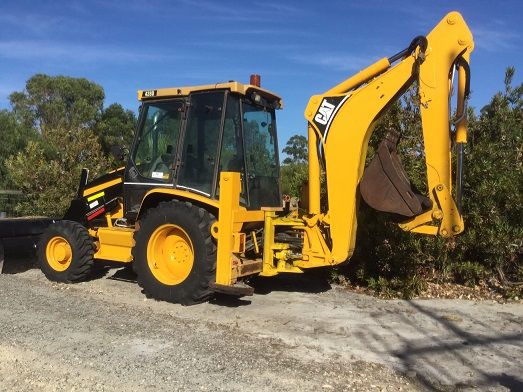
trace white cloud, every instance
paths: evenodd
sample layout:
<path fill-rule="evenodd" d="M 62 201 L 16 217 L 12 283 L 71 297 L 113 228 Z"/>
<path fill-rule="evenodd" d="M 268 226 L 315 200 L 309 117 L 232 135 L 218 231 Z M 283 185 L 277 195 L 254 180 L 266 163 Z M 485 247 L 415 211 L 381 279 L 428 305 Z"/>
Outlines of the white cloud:
<path fill-rule="evenodd" d="M 501 28 L 474 27 L 476 28 L 471 28 L 473 34 L 476 47 L 487 51 L 494 52 L 507 51 L 505 50 L 517 49 L 520 44 L 521 40 L 520 34 Z"/>
<path fill-rule="evenodd" d="M 204 12 L 197 15 L 198 18 L 206 19 L 244 21 L 269 21 L 278 18 L 286 18 L 290 15 L 297 16 L 306 13 L 304 8 L 276 2 L 265 1 L 261 2 L 228 2 L 224 1 L 216 2 L 205 0 L 179 0 L 179 2 L 187 6 L 197 8 Z"/>
<path fill-rule="evenodd" d="M 4 13 L 0 15 L 0 24 L 4 26 L 10 26 L 10 30 L 15 31 L 32 32 L 30 33 L 41 35 L 49 32 L 62 24 L 62 19 L 55 17 L 49 17 L 41 15 L 31 14 L 10 14 Z"/>
<path fill-rule="evenodd" d="M 305 37 L 310 38 L 321 37 L 321 33 L 314 31 L 305 31 L 289 29 L 275 28 L 260 28 L 255 27 L 251 28 L 236 28 L 216 30 L 211 33 L 204 32 L 210 35 L 246 35 L 253 36 L 257 35 L 262 36 L 293 37 L 297 37 L 301 38 Z"/>
<path fill-rule="evenodd" d="M 315 53 L 317 54 L 301 55 L 294 55 L 288 56 L 289 59 L 299 63 L 304 64 L 323 67 L 335 71 L 358 71 L 366 67 L 376 61 L 379 57 L 363 56 L 345 55 L 334 53 Z"/>
<path fill-rule="evenodd" d="M 176 59 L 171 55 L 160 54 L 152 52 L 150 53 L 140 52 L 134 49 L 130 50 L 122 48 L 98 45 L 92 45 L 33 40 L 7 40 L 5 41 L 0 41 L 0 58 L 23 60 L 53 60 L 77 62 L 86 62 L 90 63 L 95 62 L 112 62 L 116 63 L 127 62 L 135 62 L 157 60 Z"/>

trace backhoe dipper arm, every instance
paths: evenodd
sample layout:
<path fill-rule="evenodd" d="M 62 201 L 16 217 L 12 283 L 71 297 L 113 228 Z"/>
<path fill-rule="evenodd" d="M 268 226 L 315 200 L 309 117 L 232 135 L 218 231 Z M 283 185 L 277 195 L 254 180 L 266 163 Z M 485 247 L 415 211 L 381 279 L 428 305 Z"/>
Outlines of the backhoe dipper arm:
<path fill-rule="evenodd" d="M 407 49 L 390 58 L 382 59 L 321 95 L 312 96 L 304 114 L 308 121 L 309 149 L 309 214 L 329 229 L 332 247 L 330 258 L 332 263 L 343 262 L 352 255 L 356 236 L 357 189 L 364 171 L 368 143 L 376 121 L 383 110 L 405 91 L 414 82 L 418 80 L 429 195 L 433 206 L 399 226 L 406 230 L 448 236 L 460 233 L 463 229 L 462 217 L 451 195 L 451 152 L 452 136 L 449 117 L 449 105 L 451 93 L 451 77 L 454 67 L 458 67 L 458 119 L 456 124 L 455 141 L 459 145 L 466 142 L 466 100 L 468 93 L 468 65 L 470 53 L 473 49 L 472 35 L 461 15 L 451 11 L 426 37 L 416 37 Z M 326 172 L 328 199 L 328 212 L 324 215 L 320 214 L 320 159 L 324 162 Z M 433 220 L 439 221 L 437 226 L 432 226 Z M 461 191 L 460 187 L 457 191 L 459 201 Z M 458 178 L 462 170 L 458 167 Z"/>

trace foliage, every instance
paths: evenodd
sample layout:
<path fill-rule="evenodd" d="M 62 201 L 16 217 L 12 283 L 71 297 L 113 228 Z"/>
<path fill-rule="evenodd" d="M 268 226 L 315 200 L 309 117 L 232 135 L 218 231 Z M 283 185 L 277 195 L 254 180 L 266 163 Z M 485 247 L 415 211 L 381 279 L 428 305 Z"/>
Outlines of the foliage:
<path fill-rule="evenodd" d="M 0 110 L 0 139 L 3 141 L 0 144 L 0 189 L 13 187 L 13 185 L 9 180 L 5 166 L 4 159 L 10 155 L 22 150 L 23 150 L 29 141 L 37 139 L 38 135 L 33 129 L 17 121 L 16 117 L 12 112 L 5 110 Z"/>
<path fill-rule="evenodd" d="M 282 182 L 282 194 L 289 195 L 295 197 L 300 197 L 302 193 L 304 187 L 308 180 L 308 165 L 303 163 L 289 163 L 281 166 L 281 170 L 280 170 Z"/>
<path fill-rule="evenodd" d="M 104 142 L 109 142 L 117 133 L 105 134 L 105 130 L 112 124 L 124 124 L 117 129 L 125 129 L 129 133 L 130 124 L 134 123 L 134 115 L 124 111 L 119 105 L 111 106 L 104 112 L 103 107 L 104 92 L 100 86 L 87 80 L 61 76 L 35 75 L 27 81 L 25 91 L 12 93 L 10 97 L 13 110 L 8 116 L 13 117 L 8 121 L 12 129 L 18 129 L 22 135 L 24 141 L 10 151 L 11 156 L 1 155 L 1 162 L 5 164 L 6 176 L 14 187 L 22 191 L 26 197 L 16 207 L 17 213 L 28 215 L 47 215 L 57 217 L 62 216 L 75 194 L 77 188 L 81 167 L 88 167 L 91 177 L 99 175 L 109 167 L 109 160 L 103 153 Z"/>
<path fill-rule="evenodd" d="M 27 126 L 34 127 L 43 135 L 49 130 L 59 129 L 92 128 L 101 115 L 104 97 L 104 92 L 102 87 L 86 79 L 61 76 L 53 76 L 38 74 L 30 78 L 26 83 L 25 91 L 12 93 L 9 98 L 13 108 L 13 112 L 19 121 Z"/>
<path fill-rule="evenodd" d="M 308 161 L 308 142 L 305 136 L 301 135 L 294 135 L 287 141 L 285 149 L 284 147 L 282 151 L 288 155 L 283 161 L 283 164 L 306 164 Z"/>
<path fill-rule="evenodd" d="M 283 194 L 295 197 L 300 197 L 308 180 L 308 146 L 307 139 L 301 135 L 293 135 L 287 142 L 285 147 L 282 151 L 288 155 L 283 161 L 281 168 L 282 190 Z"/>
<path fill-rule="evenodd" d="M 357 245 L 352 264 L 347 270 L 353 279 L 369 283 L 383 291 L 386 286 L 407 296 L 415 295 L 423 285 L 410 285 L 415 277 L 439 280 L 450 280 L 470 286 L 497 276 L 509 291 L 516 287 L 511 281 L 523 281 L 523 271 L 521 267 L 523 244 L 523 230 L 521 222 L 523 204 L 522 197 L 523 184 L 521 135 L 523 130 L 521 102 L 523 87 L 511 87 L 514 69 L 508 68 L 505 80 L 505 91 L 495 95 L 487 106 L 481 110 L 479 118 L 469 111 L 469 142 L 466 148 L 464 175 L 464 191 L 463 206 L 466 229 L 464 233 L 452 239 L 447 240 L 402 232 L 382 214 L 375 212 L 365 205 L 360 208 Z M 393 106 L 379 122 L 371 143 L 375 146 L 386 130 L 392 127 L 401 130 L 403 137 L 399 147 L 407 173 L 419 189 L 425 181 L 425 170 L 421 156 L 423 150 L 415 91 L 410 91 L 401 102 Z"/>
<path fill-rule="evenodd" d="M 133 139 L 134 131 L 137 121 L 136 117 L 131 110 L 126 110 L 119 104 L 113 103 L 102 111 L 101 115 L 94 128 L 94 132 L 99 139 L 104 153 L 109 155 L 111 146 L 118 145 L 125 149 L 130 149 Z"/>
<path fill-rule="evenodd" d="M 511 67 L 507 69 L 505 80 L 505 90 L 495 95 L 487 106 L 482 109 L 479 118 L 474 118 L 470 125 L 470 142 L 468 148 L 467 164 L 465 168 L 465 184 L 467 195 L 464 200 L 468 230 L 457 240 L 454 252 L 459 261 L 466 263 L 480 262 L 489 273 L 499 275 L 502 280 L 523 282 L 522 262 L 523 258 L 523 146 L 522 142 L 523 128 L 523 110 L 522 106 L 523 84 L 516 87 L 511 86 L 515 70 Z M 482 277 L 481 271 L 477 274 Z"/>
<path fill-rule="evenodd" d="M 92 130 L 85 129 L 54 129 L 47 132 L 45 137 L 41 142 L 31 141 L 24 150 L 6 160 L 6 166 L 12 181 L 16 184 L 18 189 L 24 192 L 27 198 L 18 204 L 17 211 L 22 215 L 43 215 L 55 217 L 61 217 L 75 194 L 80 176 L 80 172 L 83 167 L 89 167 L 91 176 L 97 176 L 107 169 L 107 162 L 98 143 L 92 143 L 97 140 Z"/>

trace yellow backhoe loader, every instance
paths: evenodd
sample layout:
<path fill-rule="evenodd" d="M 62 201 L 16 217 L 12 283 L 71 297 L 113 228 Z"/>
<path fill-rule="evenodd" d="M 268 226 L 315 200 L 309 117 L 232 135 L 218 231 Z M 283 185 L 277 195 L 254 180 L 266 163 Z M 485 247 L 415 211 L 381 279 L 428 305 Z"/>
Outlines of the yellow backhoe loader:
<path fill-rule="evenodd" d="M 451 12 L 442 19 L 428 35 L 416 37 L 406 49 L 388 58 L 381 59 L 323 94 L 312 96 L 305 110 L 308 127 L 309 180 L 307 213 L 301 215 L 282 208 L 275 112 L 283 104 L 279 96 L 260 87 L 259 78 L 254 76 L 248 84 L 232 82 L 192 87 L 140 90 L 137 97 L 141 102 L 139 122 L 131 151 L 127 155 L 120 148 L 113 149 L 116 155 L 126 155 L 127 165 L 89 182 L 87 169 L 83 170 L 77 195 L 63 219 L 50 225 L 41 238 L 38 255 L 41 270 L 51 280 L 69 282 L 85 279 L 96 260 L 132 263 L 138 282 L 148 296 L 166 301 L 190 304 L 208 300 L 216 291 L 239 296 L 252 294 L 253 290 L 244 280 L 252 275 L 272 276 L 282 273 L 301 273 L 306 269 L 340 264 L 351 258 L 355 245 L 358 202 L 360 195 L 371 207 L 403 217 L 399 226 L 406 231 L 448 237 L 463 232 L 464 226 L 460 206 L 463 144 L 467 141 L 466 101 L 469 93 L 469 58 L 474 46 L 472 34 L 459 13 Z M 377 119 L 413 82 L 418 84 L 425 153 L 428 194 L 422 195 L 412 188 L 396 153 L 397 135 L 390 134 L 380 145 L 375 158 L 365 170 L 367 145 Z M 325 171 L 329 207 L 323 212 L 320 205 L 320 184 L 321 168 Z M 451 99 L 455 73 L 457 77 L 456 121 L 451 122 Z M 456 179 L 452 178 L 452 148 L 456 149 Z"/>

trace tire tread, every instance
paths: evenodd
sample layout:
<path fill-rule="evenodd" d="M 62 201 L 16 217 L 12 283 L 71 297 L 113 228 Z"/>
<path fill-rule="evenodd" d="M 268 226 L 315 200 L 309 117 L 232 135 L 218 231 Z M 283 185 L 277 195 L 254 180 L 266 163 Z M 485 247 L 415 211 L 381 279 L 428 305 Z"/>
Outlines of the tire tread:
<path fill-rule="evenodd" d="M 94 262 L 93 257 L 95 248 L 93 241 L 85 227 L 79 223 L 74 221 L 62 220 L 51 224 L 42 235 L 37 248 L 38 260 L 41 269 L 44 274 L 49 280 L 66 283 L 73 283 L 86 280 L 90 275 Z M 58 235 L 64 237 L 69 243 L 73 252 L 73 259 L 70 266 L 64 271 L 56 271 L 48 264 L 46 256 L 46 249 L 48 241 L 53 237 Z"/>
<path fill-rule="evenodd" d="M 135 239 L 136 245 L 133 249 L 134 266 L 138 283 L 148 297 L 169 302 L 176 302 L 185 305 L 190 305 L 207 301 L 212 297 L 213 293 L 208 286 L 215 277 L 216 265 L 216 252 L 217 248 L 212 238 L 210 228 L 216 219 L 213 215 L 203 208 L 198 207 L 187 201 L 172 200 L 159 203 L 157 207 L 149 209 L 142 218 L 135 233 Z M 202 236 L 205 254 L 202 261 L 195 259 L 194 264 L 198 263 L 200 276 L 191 287 L 182 287 L 172 286 L 168 291 L 160 281 L 152 284 L 146 275 L 145 266 L 148 261 L 139 259 L 144 251 L 143 247 L 147 247 L 148 238 L 144 238 L 141 230 L 156 221 L 160 221 L 162 216 L 165 222 L 166 216 L 174 210 L 186 216 L 195 223 Z"/>

